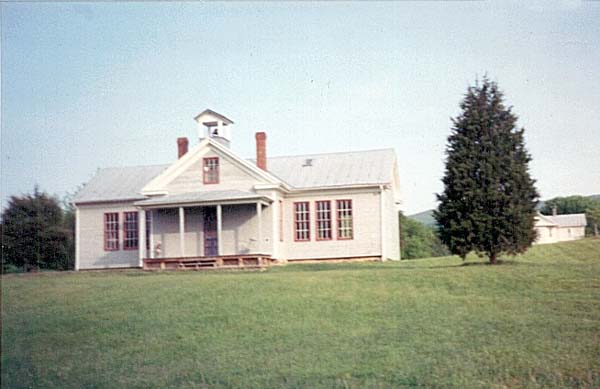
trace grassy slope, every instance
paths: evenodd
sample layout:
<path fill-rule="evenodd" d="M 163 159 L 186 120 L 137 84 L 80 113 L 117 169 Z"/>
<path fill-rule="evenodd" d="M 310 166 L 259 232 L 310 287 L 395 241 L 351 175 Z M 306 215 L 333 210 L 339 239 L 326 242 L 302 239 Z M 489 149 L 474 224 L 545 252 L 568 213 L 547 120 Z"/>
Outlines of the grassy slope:
<path fill-rule="evenodd" d="M 507 385 L 528 386 L 600 385 L 600 241 L 585 241 L 535 247 L 524 256 L 499 266 L 487 266 L 474 257 L 464 267 L 456 257 L 387 263 L 291 265 L 259 273 L 174 273 L 110 272 L 2 277 L 2 386 L 90 386 L 111 387 L 134 386 L 242 386 L 249 387 L 314 386 L 341 387 L 419 385 L 483 387 Z"/>

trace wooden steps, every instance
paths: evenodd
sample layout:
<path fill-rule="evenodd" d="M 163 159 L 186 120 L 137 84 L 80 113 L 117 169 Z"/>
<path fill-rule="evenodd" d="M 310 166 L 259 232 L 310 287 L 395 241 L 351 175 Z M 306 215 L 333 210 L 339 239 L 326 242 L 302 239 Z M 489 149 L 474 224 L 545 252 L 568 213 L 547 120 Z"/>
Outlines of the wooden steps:
<path fill-rule="evenodd" d="M 208 258 L 204 259 L 198 258 L 200 259 L 195 259 L 187 261 L 181 261 L 177 263 L 177 269 L 193 269 L 198 270 L 202 268 L 213 268 L 217 267 L 217 260 L 214 258 Z"/>
<path fill-rule="evenodd" d="M 243 270 L 250 270 L 263 269 L 270 265 L 271 259 L 269 255 L 227 255 L 229 256 L 209 257 L 190 257 L 170 258 L 150 259 L 148 258 L 144 260 L 144 270 L 214 270 L 218 269 Z"/>

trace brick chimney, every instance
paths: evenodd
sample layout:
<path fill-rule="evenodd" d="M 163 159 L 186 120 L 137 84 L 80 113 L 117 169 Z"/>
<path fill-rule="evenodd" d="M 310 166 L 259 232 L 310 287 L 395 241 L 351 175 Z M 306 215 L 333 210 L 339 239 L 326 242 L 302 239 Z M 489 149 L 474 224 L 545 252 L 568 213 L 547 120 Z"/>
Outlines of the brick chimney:
<path fill-rule="evenodd" d="M 555 206 L 553 207 L 552 208 L 552 216 L 557 216 L 557 207 Z"/>
<path fill-rule="evenodd" d="M 177 137 L 178 153 L 178 159 L 185 155 L 188 151 L 188 146 L 189 142 L 187 137 L 179 137 L 178 139 Z"/>
<path fill-rule="evenodd" d="M 256 165 L 263 170 L 267 171 L 267 162 L 266 139 L 266 132 L 258 132 L 255 134 L 256 142 Z"/>

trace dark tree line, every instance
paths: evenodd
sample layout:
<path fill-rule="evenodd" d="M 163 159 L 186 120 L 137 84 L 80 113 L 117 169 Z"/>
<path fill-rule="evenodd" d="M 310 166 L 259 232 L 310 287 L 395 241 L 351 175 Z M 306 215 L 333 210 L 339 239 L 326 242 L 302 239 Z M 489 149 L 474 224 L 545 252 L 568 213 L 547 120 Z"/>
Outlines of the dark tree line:
<path fill-rule="evenodd" d="M 38 271 L 43 269 L 56 270 L 63 270 L 74 269 L 74 237 L 75 217 L 73 208 L 66 204 L 62 206 L 57 198 L 42 192 L 36 187 L 32 194 L 21 196 L 11 196 L 8 205 L 2 214 L 1 234 L 2 238 L 2 268 L 4 272 L 11 271 Z"/>

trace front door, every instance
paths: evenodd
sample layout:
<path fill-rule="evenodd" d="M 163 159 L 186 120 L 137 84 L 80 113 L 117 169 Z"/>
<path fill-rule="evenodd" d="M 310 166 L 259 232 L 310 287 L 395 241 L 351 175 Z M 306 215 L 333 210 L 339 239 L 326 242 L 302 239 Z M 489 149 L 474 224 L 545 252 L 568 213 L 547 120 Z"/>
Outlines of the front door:
<path fill-rule="evenodd" d="M 218 246 L 217 227 L 216 208 L 204 208 L 204 256 L 218 256 Z"/>

